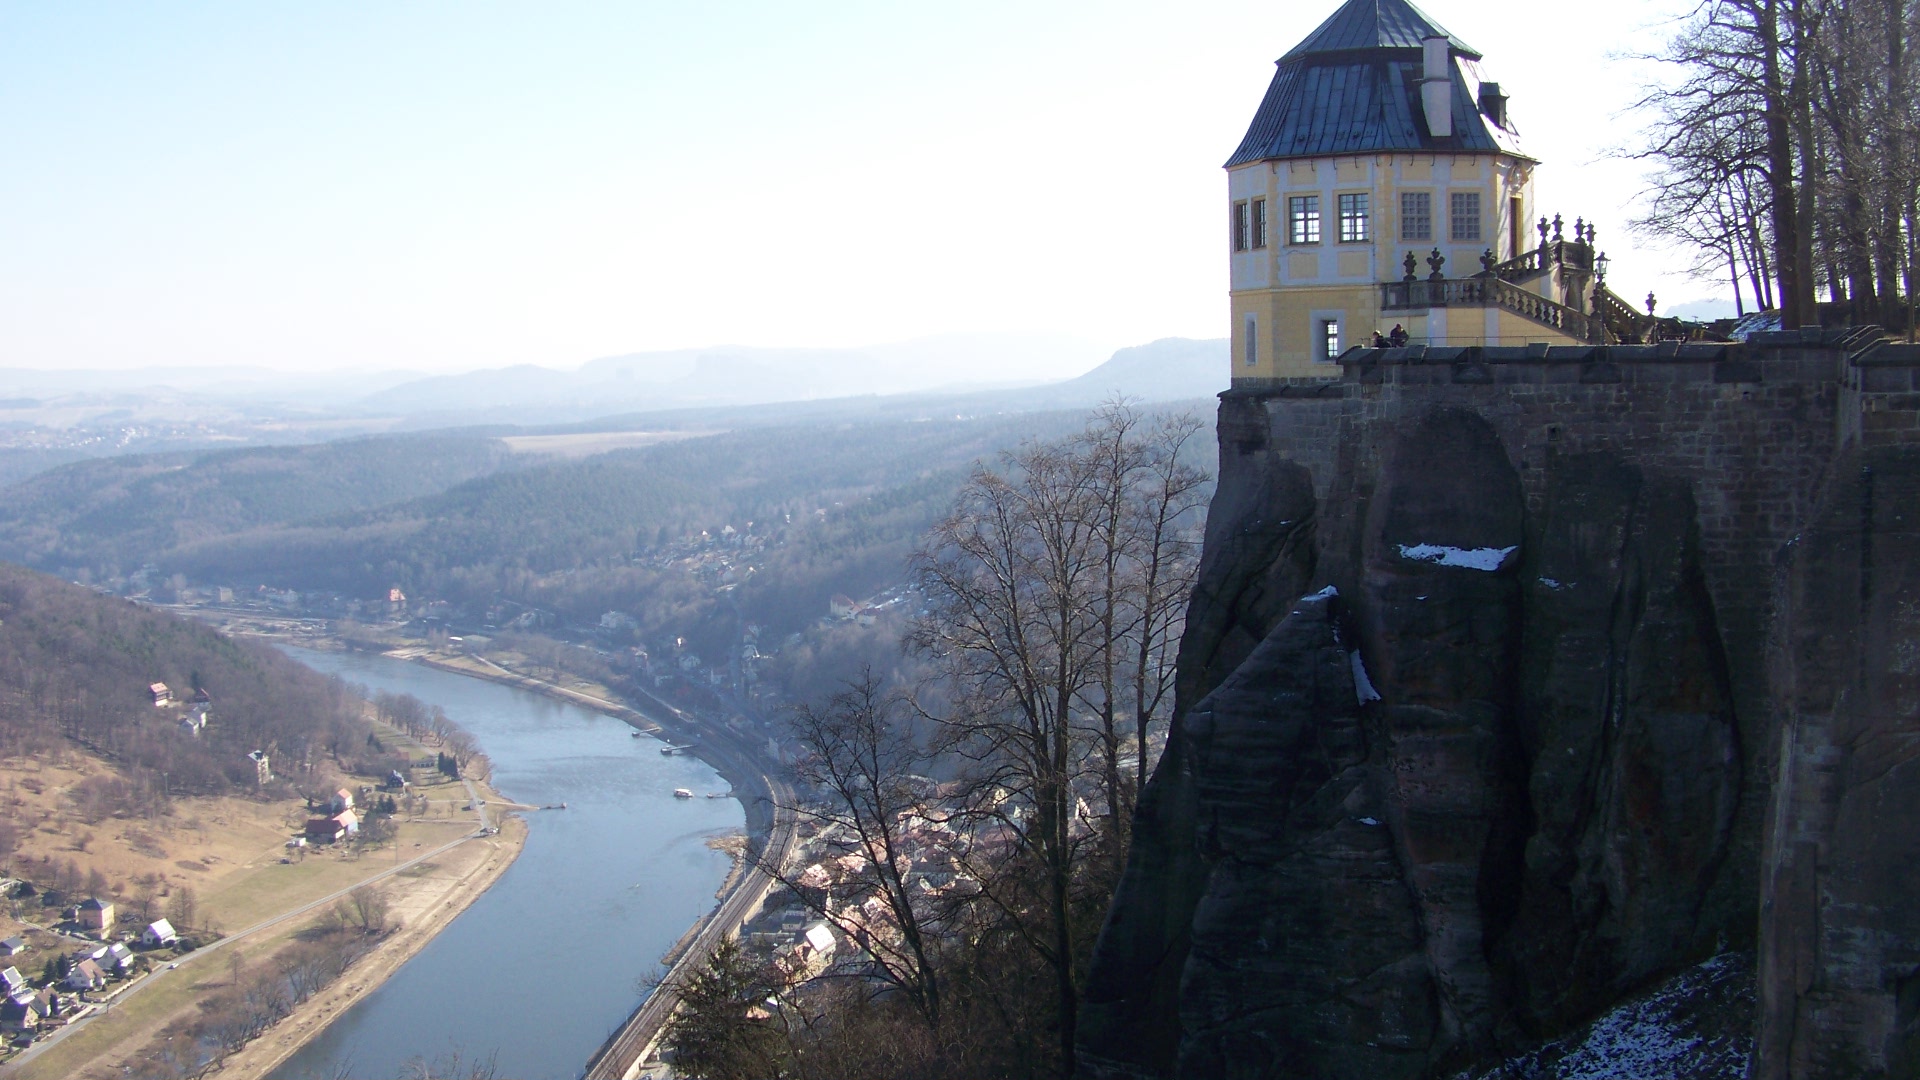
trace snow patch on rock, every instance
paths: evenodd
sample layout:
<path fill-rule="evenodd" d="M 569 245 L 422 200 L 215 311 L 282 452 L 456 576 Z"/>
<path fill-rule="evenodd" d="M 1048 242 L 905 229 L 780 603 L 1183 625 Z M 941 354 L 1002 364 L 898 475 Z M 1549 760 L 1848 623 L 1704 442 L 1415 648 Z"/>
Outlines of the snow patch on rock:
<path fill-rule="evenodd" d="M 1500 548 L 1462 548 L 1444 545 L 1424 544 L 1406 545 L 1398 545 L 1399 555 L 1409 560 L 1433 563 L 1444 566 L 1459 567 L 1485 571 L 1498 570 L 1517 549 L 1517 545 Z"/>
<path fill-rule="evenodd" d="M 1354 680 L 1356 697 L 1359 705 L 1381 700 L 1381 695 L 1371 682 L 1363 660 L 1357 650 L 1350 653 L 1350 662 Z"/>

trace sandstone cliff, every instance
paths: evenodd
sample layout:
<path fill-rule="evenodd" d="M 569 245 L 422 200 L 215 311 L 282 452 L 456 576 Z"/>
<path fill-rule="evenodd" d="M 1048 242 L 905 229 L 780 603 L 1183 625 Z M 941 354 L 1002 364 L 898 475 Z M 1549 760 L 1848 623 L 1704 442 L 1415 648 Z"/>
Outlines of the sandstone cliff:
<path fill-rule="evenodd" d="M 1920 894 L 1884 856 L 1885 817 L 1920 826 L 1920 790 L 1898 765 L 1917 731 L 1919 612 L 1907 511 L 1864 520 L 1841 477 L 1871 445 L 1909 437 L 1859 413 L 1915 408 L 1909 357 L 1905 398 L 1868 384 L 1847 340 L 1782 336 L 1769 348 L 1394 351 L 1351 356 L 1339 383 L 1238 386 L 1221 399 L 1221 474 L 1182 654 L 1179 720 L 1137 813 L 1132 857 L 1089 973 L 1081 1072 L 1088 1077 L 1437 1077 L 1507 1065 L 1510 1076 L 1570 1075 L 1550 1047 L 1647 992 L 1704 1047 L 1684 1076 L 1742 1076 L 1753 1023 L 1750 957 L 1760 949 L 1762 1059 L 1902 1061 L 1920 993 L 1886 972 L 1918 970 Z M 1876 547 L 1878 608 L 1831 602 L 1865 588 L 1829 554 L 1851 543 Z M 1875 459 L 1882 506 L 1920 507 L 1895 461 Z M 1834 761 L 1867 737 L 1884 775 Z M 1706 969 L 1716 994 L 1685 990 Z M 1794 1068 L 1764 1075 L 1859 1075 Z M 1849 897 L 1844 919 L 1826 901 Z"/>

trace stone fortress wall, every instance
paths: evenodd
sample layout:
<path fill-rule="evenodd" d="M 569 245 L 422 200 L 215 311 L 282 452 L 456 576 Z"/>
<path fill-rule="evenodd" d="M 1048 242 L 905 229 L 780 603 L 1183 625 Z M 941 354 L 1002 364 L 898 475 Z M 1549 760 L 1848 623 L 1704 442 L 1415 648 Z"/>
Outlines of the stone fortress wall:
<path fill-rule="evenodd" d="M 1859 941 L 1900 941 L 1914 904 L 1887 891 L 1888 861 L 1862 840 L 1842 867 L 1825 858 L 1849 798 L 1920 799 L 1920 699 L 1920 658 L 1900 612 L 1920 612 L 1920 573 L 1905 574 L 1920 505 L 1905 506 L 1920 468 L 1920 347 L 1880 342 L 1872 332 L 1811 330 L 1757 335 L 1746 343 L 1349 350 L 1337 380 L 1238 379 L 1221 400 L 1220 479 L 1181 659 L 1180 720 L 1139 811 L 1132 862 L 1094 960 L 1082 1039 L 1089 1077 L 1237 1075 L 1263 1060 L 1314 1075 L 1434 1076 L 1523 1050 L 1720 951 L 1757 956 L 1762 1000 L 1754 1029 L 1756 1076 L 1855 1076 L 1920 1065 L 1920 991 L 1881 984 L 1886 969 L 1920 965 Z M 1879 651 L 1897 675 L 1911 652 L 1912 679 L 1874 682 L 1863 666 L 1823 660 L 1809 626 Z M 1863 730 L 1890 737 L 1886 769 L 1857 777 L 1843 766 Z M 1848 585 L 1809 587 L 1843 571 L 1887 594 L 1855 612 Z M 1301 934 L 1358 945 L 1309 956 Z M 1326 674 L 1341 649 L 1353 654 L 1355 675 Z M 1508 552 L 1471 569 L 1469 552 Z"/>

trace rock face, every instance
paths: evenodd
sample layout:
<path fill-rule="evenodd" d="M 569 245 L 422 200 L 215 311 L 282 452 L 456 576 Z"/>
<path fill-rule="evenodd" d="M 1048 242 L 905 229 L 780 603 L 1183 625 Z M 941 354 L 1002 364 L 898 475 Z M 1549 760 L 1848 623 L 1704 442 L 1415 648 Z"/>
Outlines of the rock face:
<path fill-rule="evenodd" d="M 1758 1078 L 1910 1077 L 1920 1073 L 1920 808 L 1920 451 L 1902 448 L 1848 456 L 1835 467 L 1836 478 L 1811 528 L 1790 549 L 1782 589 L 1783 630 L 1775 643 L 1783 709 L 1778 789 L 1766 843 Z"/>
<path fill-rule="evenodd" d="M 1506 368 L 1453 357 L 1450 378 L 1350 364 L 1341 383 L 1238 388 L 1221 399 L 1221 474 L 1181 658 L 1178 714 L 1164 758 L 1140 800 L 1130 862 L 1088 973 L 1079 1052 L 1083 1077 L 1441 1077 L 1524 1059 L 1540 1065 L 1553 1041 L 1717 956 L 1713 986 L 1752 987 L 1749 962 L 1723 958 L 1759 948 L 1764 1007 L 1756 1058 L 1767 1076 L 1838 1076 L 1913 1066 L 1920 984 L 1920 850 L 1887 858 L 1886 820 L 1920 826 L 1920 670 L 1920 570 L 1910 516 L 1920 512 L 1920 478 L 1877 458 L 1872 497 L 1826 480 L 1843 445 L 1871 443 L 1846 410 L 1871 410 L 1841 348 L 1753 353 L 1585 350 L 1576 368 L 1518 349 Z M 1713 1061 L 1683 1075 L 1727 1076 L 1729 1005 L 1709 1024 L 1668 998 L 1673 1029 L 1715 1026 Z M 1776 559 L 1803 524 L 1833 521 L 1795 547 L 1791 584 L 1775 589 Z M 1859 608 L 1862 572 L 1892 598 Z M 1877 551 L 1871 570 L 1844 570 L 1856 547 Z"/>

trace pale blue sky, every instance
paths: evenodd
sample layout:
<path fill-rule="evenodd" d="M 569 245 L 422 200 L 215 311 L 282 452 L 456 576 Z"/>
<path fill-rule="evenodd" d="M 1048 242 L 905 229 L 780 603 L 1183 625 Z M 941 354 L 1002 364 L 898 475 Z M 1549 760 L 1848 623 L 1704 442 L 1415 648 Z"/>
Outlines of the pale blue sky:
<path fill-rule="evenodd" d="M 850 346 L 955 331 L 1061 332 L 1115 346 L 1171 335 L 1225 335 L 1224 162 L 1251 117 L 1279 56 L 1335 8 L 1336 1 L 1171 5 L 1140 2 L 1014 3 L 988 0 L 961 5 L 851 3 L 0 4 L 0 366 L 83 367 L 240 363 L 295 369 L 387 367 L 457 370 L 525 362 L 568 367 L 598 355 L 720 343 Z M 1542 204 L 1597 218 L 1623 296 L 1658 288 L 1664 305 L 1727 293 L 1673 276 L 1674 259 L 1633 249 L 1622 228 L 1637 169 L 1595 159 L 1634 130 L 1616 119 L 1640 76 L 1607 52 L 1647 47 L 1677 3 L 1503 7 L 1433 0 L 1422 9 L 1485 54 L 1541 171 Z"/>

